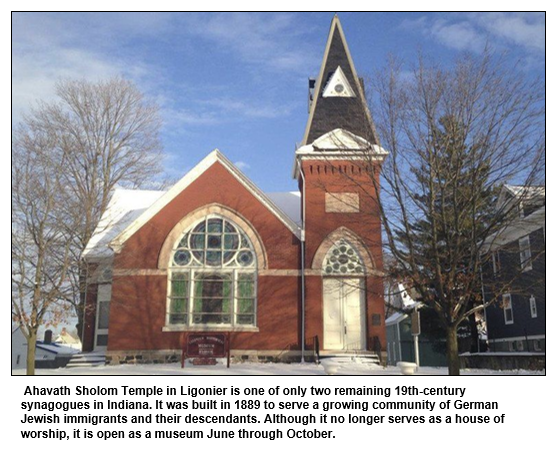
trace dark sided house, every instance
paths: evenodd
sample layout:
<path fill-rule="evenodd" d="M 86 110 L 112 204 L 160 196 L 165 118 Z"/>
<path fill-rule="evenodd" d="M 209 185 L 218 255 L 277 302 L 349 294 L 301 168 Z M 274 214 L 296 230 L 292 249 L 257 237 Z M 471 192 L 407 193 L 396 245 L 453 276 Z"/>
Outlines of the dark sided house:
<path fill-rule="evenodd" d="M 501 230 L 493 235 L 486 248 L 491 254 L 490 262 L 483 267 L 483 284 L 485 301 L 489 302 L 493 298 L 494 292 L 498 292 L 498 300 L 486 308 L 486 314 L 488 342 L 490 352 L 527 352 L 544 353 L 546 346 L 546 270 L 545 237 L 545 187 L 526 187 L 505 185 L 499 199 L 500 206 L 504 201 L 509 205 L 505 208 L 514 211 L 514 218 Z"/>

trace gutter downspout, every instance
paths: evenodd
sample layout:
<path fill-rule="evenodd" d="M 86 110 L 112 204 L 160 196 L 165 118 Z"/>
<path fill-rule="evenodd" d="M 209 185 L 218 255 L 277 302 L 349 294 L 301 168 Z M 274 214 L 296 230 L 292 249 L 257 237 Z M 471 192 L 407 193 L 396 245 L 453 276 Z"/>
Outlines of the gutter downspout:
<path fill-rule="evenodd" d="M 297 159 L 297 162 L 300 176 L 302 180 L 302 219 L 301 242 L 301 307 L 302 311 L 301 318 L 301 363 L 305 363 L 305 242 L 306 198 L 306 191 L 305 193 L 306 181 L 302 168 L 300 159 Z"/>

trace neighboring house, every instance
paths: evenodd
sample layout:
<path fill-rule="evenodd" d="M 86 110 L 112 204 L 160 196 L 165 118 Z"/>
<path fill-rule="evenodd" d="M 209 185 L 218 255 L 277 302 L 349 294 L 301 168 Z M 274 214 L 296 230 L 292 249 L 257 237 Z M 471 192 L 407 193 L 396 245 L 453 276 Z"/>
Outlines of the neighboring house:
<path fill-rule="evenodd" d="M 64 327 L 60 332 L 60 334 L 54 339 L 54 343 L 68 347 L 80 351 L 81 349 L 81 342 L 79 338 L 75 332 L 70 332 Z"/>
<path fill-rule="evenodd" d="M 26 367 L 27 349 L 27 343 L 25 338 L 22 332 L 20 327 L 16 325 L 12 325 L 11 344 L 12 365 L 12 369 L 24 368 Z"/>
<path fill-rule="evenodd" d="M 442 328 L 434 326 L 438 320 L 434 311 L 427 308 L 420 302 L 415 301 L 402 283 L 387 283 L 386 296 L 386 306 L 388 310 L 395 311 L 386 320 L 387 358 L 388 365 L 396 365 L 398 361 L 416 362 L 414 340 L 411 329 L 411 315 L 415 310 L 419 311 L 421 333 L 419 337 L 419 361 L 421 366 L 446 366 L 445 340 Z"/>
<path fill-rule="evenodd" d="M 68 362 L 73 354 L 80 351 L 65 345 L 52 342 L 52 332 L 48 330 L 45 333 L 45 339 L 36 343 L 35 364 L 35 368 L 51 368 L 64 367 Z M 20 327 L 15 327 L 12 332 L 12 369 L 25 369 L 27 356 L 27 342 L 22 332 Z"/>
<path fill-rule="evenodd" d="M 503 295 L 499 295 L 496 303 L 486 308 L 487 332 L 489 349 L 493 352 L 545 352 L 546 342 L 546 274 L 545 233 L 545 188 L 514 186 L 505 185 L 499 198 L 497 209 L 514 212 L 513 221 L 493 235 L 486 245 L 486 250 L 491 256 L 490 262 L 483 267 L 483 281 L 485 301 L 492 300 L 492 292 L 504 291 Z"/>
<path fill-rule="evenodd" d="M 65 367 L 68 363 L 73 355 L 80 351 L 71 347 L 53 342 L 37 341 L 36 345 L 35 368 L 52 368 Z"/>
<path fill-rule="evenodd" d="M 233 357 L 300 360 L 303 347 L 308 358 L 312 355 L 312 340 L 317 337 L 322 352 L 344 352 L 385 351 L 385 338 L 381 226 L 374 199 L 377 195 L 370 177 L 379 180 L 380 168 L 387 153 L 379 145 L 365 97 L 362 80 L 357 74 L 337 15 L 332 22 L 318 79 L 310 81 L 310 112 L 303 140 L 294 155 L 293 177 L 298 181 L 300 192 L 265 194 L 219 151 L 213 151 L 167 192 L 117 190 L 82 256 L 89 268 L 83 338 L 84 351 L 105 350 L 108 362 L 146 361 L 159 362 L 175 360 L 180 352 L 184 333 L 209 331 L 230 333 Z M 274 170 L 273 155 L 268 170 Z"/>

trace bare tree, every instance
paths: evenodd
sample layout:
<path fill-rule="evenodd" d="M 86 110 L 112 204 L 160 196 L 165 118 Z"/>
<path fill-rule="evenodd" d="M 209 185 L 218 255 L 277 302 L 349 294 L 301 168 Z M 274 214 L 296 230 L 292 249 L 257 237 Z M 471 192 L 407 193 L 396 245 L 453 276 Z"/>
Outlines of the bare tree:
<path fill-rule="evenodd" d="M 481 57 L 461 56 L 451 68 L 444 68 L 421 60 L 412 75 L 403 76 L 399 64 L 392 62 L 375 83 L 377 99 L 372 109 L 383 145 L 390 153 L 382 169 L 382 197 L 379 206 L 387 248 L 394 260 L 392 275 L 417 292 L 425 304 L 435 310 L 446 332 L 447 353 L 449 374 L 458 376 L 460 369 L 457 340 L 457 329 L 461 323 L 500 297 L 513 281 L 513 277 L 489 290 L 490 296 L 483 301 L 481 283 L 482 266 L 489 263 L 491 243 L 494 235 L 518 218 L 508 203 L 495 201 L 503 183 L 515 182 L 527 187 L 544 181 L 545 129 L 544 88 L 538 80 L 531 81 L 485 52 Z M 371 178 L 378 191 L 380 186 Z"/>
<path fill-rule="evenodd" d="M 61 175 L 66 160 L 51 157 L 55 151 L 56 139 L 48 130 L 26 127 L 14 132 L 12 140 L 12 285 L 11 307 L 12 311 L 12 320 L 19 325 L 27 342 L 27 375 L 35 375 L 35 349 L 39 327 L 43 325 L 56 324 L 67 317 L 70 306 L 64 299 L 68 295 L 69 285 L 68 279 L 72 261 L 71 256 L 72 236 L 76 223 L 76 214 L 64 206 L 64 185 Z"/>
<path fill-rule="evenodd" d="M 73 244 L 69 250 L 73 263 L 70 278 L 73 291 L 68 297 L 76 312 L 78 321 L 78 334 L 82 335 L 85 295 L 86 269 L 80 258 L 82 252 L 93 235 L 102 214 L 106 209 L 113 190 L 118 186 L 133 188 L 155 185 L 155 177 L 161 173 L 161 144 L 159 135 L 160 123 L 157 106 L 147 100 L 131 81 L 117 78 L 108 81 L 93 83 L 85 81 L 65 81 L 58 84 L 56 90 L 58 101 L 51 103 L 42 103 L 29 114 L 24 121 L 24 127 L 45 130 L 52 136 L 53 155 L 65 162 L 59 176 L 65 188 L 64 204 L 77 213 L 77 222 L 72 238 Z"/>

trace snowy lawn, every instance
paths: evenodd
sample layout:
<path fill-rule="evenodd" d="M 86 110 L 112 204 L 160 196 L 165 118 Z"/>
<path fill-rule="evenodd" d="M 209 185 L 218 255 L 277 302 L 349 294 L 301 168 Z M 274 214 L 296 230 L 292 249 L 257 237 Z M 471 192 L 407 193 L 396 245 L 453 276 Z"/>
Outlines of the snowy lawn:
<path fill-rule="evenodd" d="M 232 364 L 228 370 L 225 364 L 220 363 L 215 366 L 193 366 L 188 364 L 183 370 L 178 362 L 173 364 L 149 365 L 126 365 L 74 368 L 44 369 L 36 369 L 37 375 L 299 375 L 303 376 L 316 375 L 326 375 L 322 366 L 311 363 L 302 364 L 262 363 L 244 363 Z M 390 366 L 386 368 L 376 367 L 364 364 L 354 363 L 347 363 L 342 364 L 336 375 L 402 375 L 397 367 Z M 544 375 L 546 371 L 495 371 L 480 369 L 463 369 L 461 375 Z M 422 367 L 415 375 L 447 375 L 447 368 Z M 12 375 L 25 375 L 25 369 L 17 369 L 12 371 Z"/>

